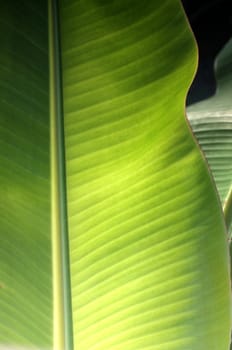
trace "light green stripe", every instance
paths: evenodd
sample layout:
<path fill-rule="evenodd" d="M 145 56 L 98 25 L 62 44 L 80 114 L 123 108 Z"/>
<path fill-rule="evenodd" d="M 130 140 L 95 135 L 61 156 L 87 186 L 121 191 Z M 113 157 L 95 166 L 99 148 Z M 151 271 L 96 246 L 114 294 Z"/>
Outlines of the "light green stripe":
<path fill-rule="evenodd" d="M 73 350 L 72 339 L 72 320 L 71 301 L 69 267 L 68 231 L 67 220 L 66 197 L 66 185 L 65 162 L 64 145 L 62 88 L 59 37 L 59 15 L 56 0 L 49 0 L 49 57 L 50 79 L 50 130 L 51 172 L 51 189 L 52 235 L 53 277 L 53 333 L 54 349 L 59 350 Z"/>

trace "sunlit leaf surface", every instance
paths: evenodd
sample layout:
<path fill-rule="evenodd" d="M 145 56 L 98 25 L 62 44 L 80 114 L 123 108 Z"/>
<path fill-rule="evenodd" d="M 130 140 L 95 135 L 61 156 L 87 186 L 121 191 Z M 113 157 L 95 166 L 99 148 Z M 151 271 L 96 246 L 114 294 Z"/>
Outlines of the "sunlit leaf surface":
<path fill-rule="evenodd" d="M 61 47 L 63 94 L 66 164 L 59 165 L 66 168 L 73 329 L 75 350 L 228 350 L 230 334 L 230 296 L 227 242 L 219 203 L 205 163 L 194 141 L 184 116 L 185 97 L 196 67 L 196 49 L 180 4 L 177 0 L 148 1 L 60 0 Z M 50 218 L 49 143 L 47 24 L 47 3 L 26 1 L 7 2 L 2 6 L 0 21 L 0 111 L 1 213 L 0 222 L 1 248 L 0 349 L 59 349 L 52 347 L 52 327 L 56 321 L 52 315 L 52 278 Z"/>
<path fill-rule="evenodd" d="M 74 340 L 75 348 L 84 350 L 111 349 L 228 349 L 229 337 L 229 292 L 227 248 L 220 210 L 209 175 L 184 118 L 184 100 L 195 66 L 195 52 L 190 33 L 178 1 L 149 1 L 145 4 L 140 1 L 87 1 L 61 1 L 61 34 L 63 74 L 69 221 Z"/>

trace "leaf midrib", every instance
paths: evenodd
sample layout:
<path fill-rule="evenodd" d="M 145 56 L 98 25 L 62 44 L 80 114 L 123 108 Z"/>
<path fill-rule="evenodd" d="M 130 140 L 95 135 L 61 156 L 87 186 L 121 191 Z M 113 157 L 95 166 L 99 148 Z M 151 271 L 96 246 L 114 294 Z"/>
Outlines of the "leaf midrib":
<path fill-rule="evenodd" d="M 51 158 L 50 162 L 51 166 L 51 223 L 52 245 L 53 288 L 53 345 L 56 350 L 72 350 L 73 348 L 71 298 L 69 263 L 69 250 L 68 235 L 67 212 L 66 189 L 65 149 L 64 142 L 63 100 L 62 91 L 62 79 L 61 66 L 60 43 L 59 20 L 58 4 L 56 0 L 49 0 L 49 76 L 50 86 L 49 90 L 50 98 L 50 150 Z"/>

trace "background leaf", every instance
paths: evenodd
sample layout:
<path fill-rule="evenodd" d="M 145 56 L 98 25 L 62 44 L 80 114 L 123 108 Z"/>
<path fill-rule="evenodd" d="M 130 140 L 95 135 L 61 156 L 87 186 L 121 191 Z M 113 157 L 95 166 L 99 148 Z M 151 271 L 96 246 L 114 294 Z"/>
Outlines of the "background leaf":
<path fill-rule="evenodd" d="M 231 101 L 232 85 L 232 40 L 230 40 L 218 56 L 216 62 L 216 76 L 218 84 L 218 87 L 216 95 L 209 99 L 193 105 L 188 108 L 187 114 L 195 135 L 206 157 L 213 174 L 223 207 L 226 207 L 226 216 L 228 228 L 231 224 L 232 214 L 232 200 L 231 196 L 232 184 L 232 105 Z"/>

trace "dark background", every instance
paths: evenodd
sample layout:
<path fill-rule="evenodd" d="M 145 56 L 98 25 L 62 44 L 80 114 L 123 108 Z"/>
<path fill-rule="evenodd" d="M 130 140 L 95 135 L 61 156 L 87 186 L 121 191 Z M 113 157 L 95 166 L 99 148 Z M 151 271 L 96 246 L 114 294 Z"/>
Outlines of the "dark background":
<path fill-rule="evenodd" d="M 216 85 L 213 68 L 215 57 L 232 35 L 232 0 L 181 0 L 193 31 L 198 44 L 199 54 L 199 65 L 197 73 L 192 85 L 189 91 L 187 99 L 187 105 L 204 99 L 214 94 L 216 89 Z"/>

